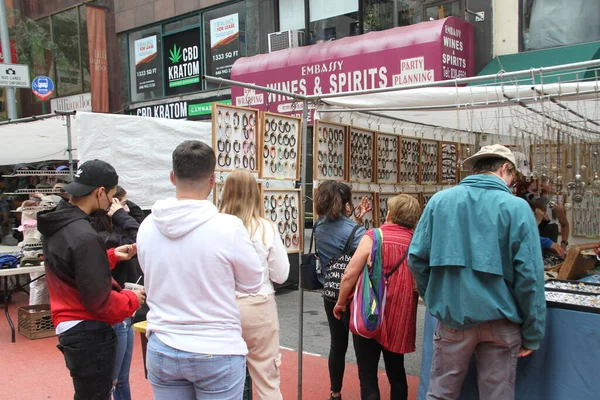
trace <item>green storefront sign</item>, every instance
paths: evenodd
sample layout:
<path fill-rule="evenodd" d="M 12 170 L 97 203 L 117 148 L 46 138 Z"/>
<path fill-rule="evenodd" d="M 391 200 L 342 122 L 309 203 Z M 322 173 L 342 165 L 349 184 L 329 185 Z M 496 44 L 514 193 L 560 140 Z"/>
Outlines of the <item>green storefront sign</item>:
<path fill-rule="evenodd" d="M 188 105 L 188 117 L 203 115 L 211 114 L 212 110 L 212 105 L 215 104 L 231 105 L 233 101 L 229 100 L 221 100 L 223 101 L 209 102 L 196 104 L 192 104 Z"/>

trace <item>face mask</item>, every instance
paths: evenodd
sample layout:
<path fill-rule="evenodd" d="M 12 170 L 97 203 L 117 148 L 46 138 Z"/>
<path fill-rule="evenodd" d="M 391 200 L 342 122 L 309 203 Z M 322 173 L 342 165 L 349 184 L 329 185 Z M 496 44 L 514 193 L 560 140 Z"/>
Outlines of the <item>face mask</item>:
<path fill-rule="evenodd" d="M 105 212 L 106 214 L 109 210 L 110 211 L 111 206 L 111 202 L 106 193 L 105 191 L 104 194 L 107 200 L 108 205 L 107 208 L 102 208 L 100 205 L 100 201 L 98 197 L 97 201 L 98 205 L 98 210 L 101 210 Z"/>
<path fill-rule="evenodd" d="M 490 172 L 490 174 L 492 174 L 499 178 L 501 180 L 511 189 L 515 182 L 511 180 L 511 182 L 510 184 L 505 181 L 502 177 L 494 172 Z"/>

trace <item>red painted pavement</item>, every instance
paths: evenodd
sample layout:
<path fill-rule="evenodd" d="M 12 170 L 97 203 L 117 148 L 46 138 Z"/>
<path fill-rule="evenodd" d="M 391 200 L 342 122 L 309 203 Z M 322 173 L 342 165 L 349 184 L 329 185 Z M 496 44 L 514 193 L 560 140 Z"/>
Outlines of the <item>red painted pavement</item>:
<path fill-rule="evenodd" d="M 17 333 L 15 343 L 10 343 L 10 329 L 2 311 L 0 318 L 0 359 L 2 363 L 2 369 L 0 381 L 0 400 L 31 400 L 54 399 L 64 400 L 73 398 L 73 392 L 70 378 L 61 353 L 56 347 L 57 337 L 34 340 L 30 340 Z M 329 399 L 329 383 L 326 358 L 305 354 L 303 364 L 304 368 L 303 381 L 303 398 L 310 400 Z M 152 391 L 149 382 L 145 379 L 138 333 L 136 339 L 130 379 L 133 399 L 152 399 Z M 281 386 L 284 399 L 295 399 L 297 395 L 297 352 L 282 350 L 283 360 L 281 371 Z M 344 381 L 343 400 L 360 400 L 357 367 L 353 364 L 347 364 Z M 27 296 L 21 293 L 13 296 L 13 302 L 9 310 L 14 323 L 17 324 L 17 306 L 27 305 Z M 389 399 L 389 385 L 384 371 L 380 371 L 380 384 L 382 399 Z M 418 377 L 409 377 L 409 400 L 417 399 Z"/>

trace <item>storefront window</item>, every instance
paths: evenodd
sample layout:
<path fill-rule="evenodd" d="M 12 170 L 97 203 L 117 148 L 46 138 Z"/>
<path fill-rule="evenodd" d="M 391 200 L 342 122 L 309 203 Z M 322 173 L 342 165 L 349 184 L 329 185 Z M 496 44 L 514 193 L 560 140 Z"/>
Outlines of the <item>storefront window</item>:
<path fill-rule="evenodd" d="M 79 31 L 79 17 L 77 8 L 73 8 L 51 16 L 52 32 L 53 40 L 63 54 L 65 59 L 56 65 L 56 90 L 58 96 L 62 96 L 79 93 L 83 91 L 81 71 L 81 55 Z M 85 46 L 87 49 L 87 42 Z"/>
<path fill-rule="evenodd" d="M 86 12 L 85 7 L 79 7 L 80 23 L 80 43 L 82 55 L 81 56 L 82 65 L 83 83 L 83 92 L 89 92 L 91 89 L 90 79 L 89 56 L 88 37 L 87 33 L 87 29 Z"/>
<path fill-rule="evenodd" d="M 162 48 L 162 43 L 161 26 L 156 26 L 129 34 L 130 81 L 131 87 L 131 100 L 135 102 L 162 97 L 163 93 Z"/>
<path fill-rule="evenodd" d="M 459 18 L 463 18 L 461 11 L 460 1 L 455 1 L 453 2 L 446 2 L 439 4 L 428 6 L 425 7 L 425 16 L 424 20 L 429 21 L 441 19 L 446 18 L 451 16 Z"/>
<path fill-rule="evenodd" d="M 523 48 L 527 50 L 542 49 L 547 48 L 596 41 L 600 41 L 600 1 L 596 0 L 521 0 L 523 34 L 522 38 Z"/>
<path fill-rule="evenodd" d="M 246 30 L 245 17 L 245 6 L 243 2 L 234 4 L 203 13 L 204 47 L 206 74 L 212 76 L 224 78 L 229 78 L 232 66 L 237 59 L 246 55 L 246 47 L 245 34 Z M 210 84 L 207 84 L 207 89 L 214 86 Z"/>
<path fill-rule="evenodd" d="M 280 31 L 293 30 L 305 30 L 305 7 L 304 0 L 279 0 L 279 21 Z"/>
<path fill-rule="evenodd" d="M 331 0 L 327 1 L 319 0 L 310 0 L 310 20 L 311 42 L 312 44 L 335 40 L 349 36 L 354 36 L 360 34 L 359 20 L 358 13 L 359 7 L 358 0 Z"/>
<path fill-rule="evenodd" d="M 364 16 L 363 20 L 364 28 L 364 32 L 376 31 L 388 29 L 399 26 L 405 26 L 415 24 L 421 22 L 422 18 L 423 0 L 364 0 L 363 8 Z"/>

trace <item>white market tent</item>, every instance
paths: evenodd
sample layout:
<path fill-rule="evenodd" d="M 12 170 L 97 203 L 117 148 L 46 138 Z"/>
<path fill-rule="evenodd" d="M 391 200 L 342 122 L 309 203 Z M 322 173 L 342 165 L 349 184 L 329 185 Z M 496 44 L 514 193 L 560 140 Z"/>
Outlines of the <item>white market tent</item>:
<path fill-rule="evenodd" d="M 69 133 L 67 127 L 67 120 L 70 116 L 64 115 L 50 114 L 33 118 L 26 118 L 0 123 L 0 166 L 24 163 L 33 163 L 47 161 L 69 161 Z M 77 159 L 76 148 L 76 138 L 73 137 L 71 147 L 73 151 L 73 158 Z M 75 118 L 71 118 L 71 123 L 75 124 Z"/>

